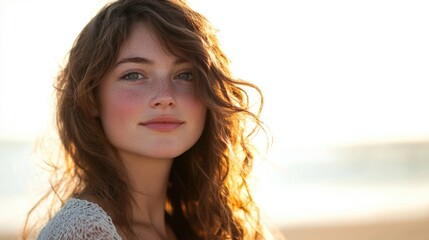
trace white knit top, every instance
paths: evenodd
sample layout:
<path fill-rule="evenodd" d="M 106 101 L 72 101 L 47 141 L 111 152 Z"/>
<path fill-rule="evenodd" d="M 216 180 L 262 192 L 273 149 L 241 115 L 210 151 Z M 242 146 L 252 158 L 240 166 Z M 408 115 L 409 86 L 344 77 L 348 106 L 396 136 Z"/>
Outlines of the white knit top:
<path fill-rule="evenodd" d="M 111 219 L 103 209 L 98 205 L 89 201 L 71 198 L 47 224 L 40 233 L 37 239 L 40 240 L 55 240 L 59 239 L 64 240 L 78 239 L 93 240 L 97 239 L 116 240 L 121 240 L 121 239 Z"/>

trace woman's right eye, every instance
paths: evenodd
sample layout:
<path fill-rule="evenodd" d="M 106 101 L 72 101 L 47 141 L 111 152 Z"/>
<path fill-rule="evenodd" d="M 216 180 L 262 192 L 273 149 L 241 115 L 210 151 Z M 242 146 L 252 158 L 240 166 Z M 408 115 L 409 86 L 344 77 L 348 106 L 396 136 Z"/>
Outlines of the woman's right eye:
<path fill-rule="evenodd" d="M 141 73 L 135 72 L 131 72 L 129 73 L 124 74 L 126 75 L 121 76 L 121 79 L 126 80 L 131 80 L 131 81 L 135 80 L 139 80 L 145 78 Z"/>

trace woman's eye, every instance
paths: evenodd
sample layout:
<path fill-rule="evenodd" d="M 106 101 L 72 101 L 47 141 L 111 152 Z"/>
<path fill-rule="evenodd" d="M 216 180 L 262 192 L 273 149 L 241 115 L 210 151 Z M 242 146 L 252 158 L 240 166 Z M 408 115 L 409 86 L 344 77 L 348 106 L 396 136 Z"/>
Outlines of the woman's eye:
<path fill-rule="evenodd" d="M 176 76 L 175 79 L 184 80 L 185 80 L 189 81 L 193 79 L 193 74 L 190 72 L 183 72 L 185 73 L 181 73 Z"/>
<path fill-rule="evenodd" d="M 128 80 L 139 80 L 144 78 L 145 77 L 141 74 L 137 72 L 132 72 L 128 73 L 122 76 L 121 79 Z"/>

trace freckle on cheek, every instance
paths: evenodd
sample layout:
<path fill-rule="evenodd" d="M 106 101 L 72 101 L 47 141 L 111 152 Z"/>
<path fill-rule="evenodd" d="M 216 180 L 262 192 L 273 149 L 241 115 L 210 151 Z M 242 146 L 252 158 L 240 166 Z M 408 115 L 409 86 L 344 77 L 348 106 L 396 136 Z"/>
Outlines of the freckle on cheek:
<path fill-rule="evenodd" d="M 139 99 L 140 95 L 133 92 L 126 92 L 122 93 L 119 93 L 114 96 L 114 100 L 112 102 L 113 107 L 115 112 L 119 114 L 124 114 L 129 113 L 135 110 L 136 108 L 140 103 Z"/>

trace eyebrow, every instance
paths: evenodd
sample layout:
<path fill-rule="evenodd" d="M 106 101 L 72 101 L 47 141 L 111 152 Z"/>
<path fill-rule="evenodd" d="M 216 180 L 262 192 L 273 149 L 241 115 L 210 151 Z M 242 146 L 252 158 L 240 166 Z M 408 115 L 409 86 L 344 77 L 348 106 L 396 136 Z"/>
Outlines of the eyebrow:
<path fill-rule="evenodd" d="M 154 61 L 143 57 L 131 57 L 127 58 L 124 58 L 115 63 L 115 67 L 121 64 L 128 63 L 139 63 L 143 64 L 152 65 L 154 64 Z M 189 63 L 189 61 L 181 57 L 178 57 L 174 62 L 175 66 L 176 65 L 184 63 Z"/>

